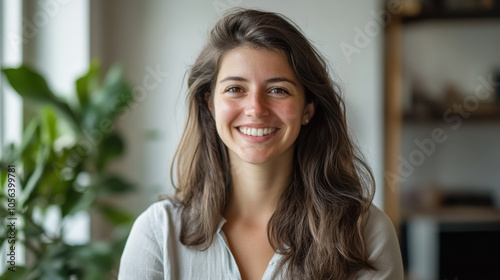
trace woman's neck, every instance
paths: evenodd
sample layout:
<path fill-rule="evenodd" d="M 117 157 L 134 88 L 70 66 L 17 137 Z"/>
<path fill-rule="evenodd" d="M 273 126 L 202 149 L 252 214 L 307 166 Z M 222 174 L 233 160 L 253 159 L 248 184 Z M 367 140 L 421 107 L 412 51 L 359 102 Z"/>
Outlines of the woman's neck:
<path fill-rule="evenodd" d="M 224 215 L 227 220 L 239 220 L 251 224 L 259 225 L 266 224 L 274 212 L 278 201 L 284 190 L 289 186 L 291 177 L 293 154 L 293 149 L 290 153 L 285 153 L 272 161 L 261 164 L 252 164 L 241 160 L 235 155 L 230 153 L 232 180 L 232 188 L 230 200 Z"/>

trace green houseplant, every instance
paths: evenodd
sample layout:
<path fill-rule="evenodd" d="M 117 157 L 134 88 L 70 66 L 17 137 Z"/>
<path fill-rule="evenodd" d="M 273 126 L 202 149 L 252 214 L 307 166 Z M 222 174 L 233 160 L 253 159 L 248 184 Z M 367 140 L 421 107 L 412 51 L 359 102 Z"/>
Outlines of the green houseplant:
<path fill-rule="evenodd" d="M 0 163 L 1 202 L 0 209 L 3 224 L 0 230 L 0 244 L 5 244 L 8 253 L 11 245 L 15 246 L 17 255 L 20 246 L 26 249 L 27 263 L 22 266 L 18 263 L 2 274 L 0 279 L 105 279 L 116 278 L 116 267 L 132 222 L 132 216 L 112 204 L 109 198 L 129 192 L 135 187 L 130 182 L 106 169 L 109 162 L 124 153 L 124 143 L 113 127 L 114 120 L 127 109 L 131 99 L 131 90 L 124 80 L 121 69 L 115 66 L 101 79 L 99 62 L 93 61 L 87 73 L 76 81 L 74 94 L 64 99 L 56 96 L 41 75 L 24 65 L 18 68 L 2 69 L 3 73 L 14 90 L 27 102 L 35 106 L 36 111 L 25 127 L 20 145 L 10 144 L 2 148 Z M 65 240 L 67 228 L 63 226 L 65 221 L 80 213 L 91 213 L 105 217 L 114 227 L 107 241 L 93 241 L 75 245 Z M 59 219 L 59 223 L 51 226 L 46 225 L 48 212 L 55 212 Z M 7 226 L 13 221 L 9 217 L 15 217 L 15 228 Z"/>

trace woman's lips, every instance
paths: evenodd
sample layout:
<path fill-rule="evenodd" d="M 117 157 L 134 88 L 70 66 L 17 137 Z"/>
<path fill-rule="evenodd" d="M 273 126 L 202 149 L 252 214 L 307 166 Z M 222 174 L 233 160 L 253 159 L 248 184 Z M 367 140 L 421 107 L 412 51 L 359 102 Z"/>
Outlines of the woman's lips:
<path fill-rule="evenodd" d="M 253 143 L 262 143 L 268 140 L 273 137 L 279 129 L 280 128 L 261 128 L 241 127 L 237 127 L 236 130 L 245 140 L 250 142 Z M 247 134 L 252 134 L 250 135 Z"/>
<path fill-rule="evenodd" d="M 246 135 L 253 136 L 264 136 L 266 135 L 271 134 L 277 129 L 272 127 L 266 128 L 261 128 L 243 127 L 238 127 L 239 131 Z"/>

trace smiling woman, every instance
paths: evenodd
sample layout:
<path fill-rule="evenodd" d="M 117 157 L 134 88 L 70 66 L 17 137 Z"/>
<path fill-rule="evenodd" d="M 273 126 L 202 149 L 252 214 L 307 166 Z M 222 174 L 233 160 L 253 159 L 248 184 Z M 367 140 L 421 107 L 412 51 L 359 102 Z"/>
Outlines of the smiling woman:
<path fill-rule="evenodd" d="M 129 237 L 121 262 L 119 279 L 403 279 L 401 256 L 394 228 L 386 216 L 371 203 L 374 184 L 370 170 L 358 153 L 348 133 L 343 102 L 335 85 L 330 79 L 325 61 L 293 23 L 281 15 L 257 10 L 236 10 L 225 15 L 213 28 L 207 43 L 191 68 L 188 81 L 189 116 L 173 165 L 178 179 L 176 195 L 154 204 L 137 219 Z"/>

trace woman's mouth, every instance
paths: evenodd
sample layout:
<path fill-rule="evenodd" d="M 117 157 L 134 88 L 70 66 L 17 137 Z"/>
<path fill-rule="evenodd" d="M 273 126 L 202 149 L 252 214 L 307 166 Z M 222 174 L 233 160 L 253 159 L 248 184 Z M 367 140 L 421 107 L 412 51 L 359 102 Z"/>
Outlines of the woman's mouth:
<path fill-rule="evenodd" d="M 253 136 L 265 136 L 271 134 L 277 130 L 277 128 L 258 128 L 242 127 L 238 127 L 238 130 L 242 133 L 246 135 Z"/>

